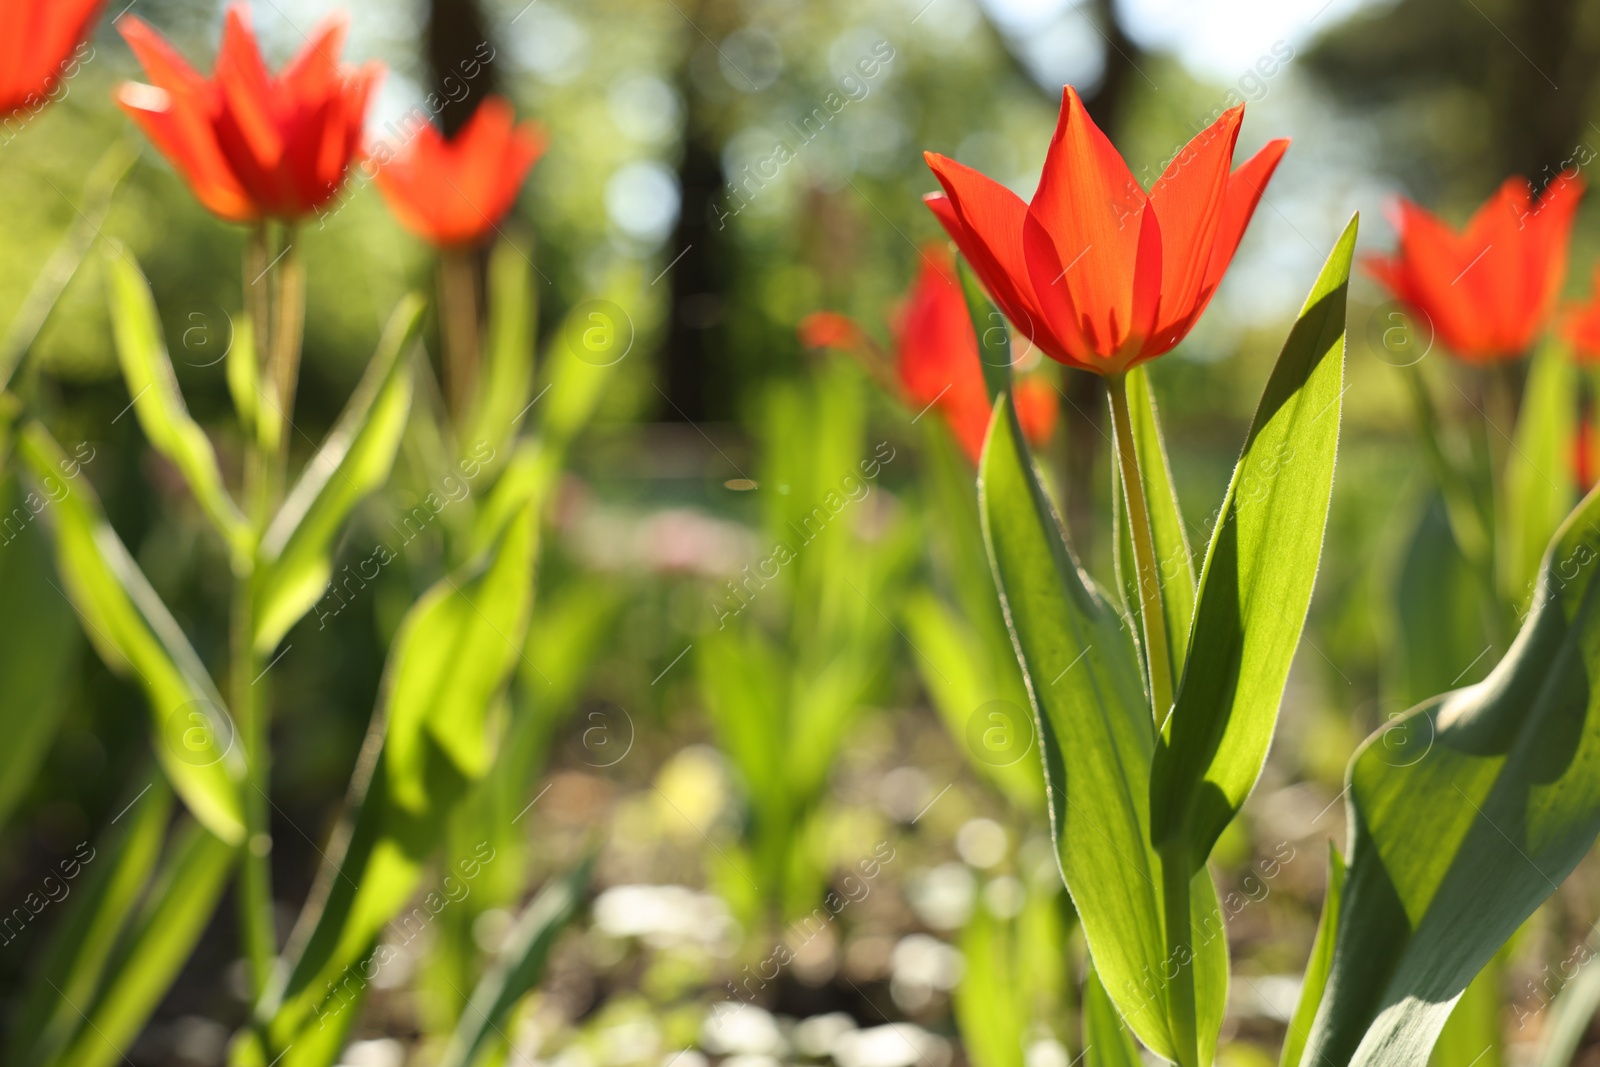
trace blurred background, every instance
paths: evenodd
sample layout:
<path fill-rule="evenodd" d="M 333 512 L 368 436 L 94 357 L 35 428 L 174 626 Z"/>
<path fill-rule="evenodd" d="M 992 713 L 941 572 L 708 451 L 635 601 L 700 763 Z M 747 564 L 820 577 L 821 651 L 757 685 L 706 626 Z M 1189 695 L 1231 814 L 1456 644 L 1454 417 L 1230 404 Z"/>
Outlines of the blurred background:
<path fill-rule="evenodd" d="M 1069 1067 L 1081 1050 L 1073 998 L 1083 950 L 1056 873 L 1028 736 L 1003 760 L 978 744 L 994 702 L 1025 706 L 994 615 L 976 528 L 961 454 L 839 355 L 807 352 L 794 331 L 808 311 L 843 311 L 884 342 L 925 243 L 943 236 L 919 197 L 936 187 L 920 153 L 941 151 L 1030 196 L 1067 82 L 1076 86 L 1146 187 L 1186 141 L 1234 102 L 1247 104 L 1238 160 L 1275 136 L 1294 138 L 1217 297 L 1191 337 L 1151 369 L 1193 544 L 1203 545 L 1272 359 L 1335 235 L 1360 210 L 1365 251 L 1392 245 L 1384 205 L 1403 193 L 1458 223 L 1510 173 L 1541 184 L 1600 147 L 1600 6 L 1572 0 L 589 0 L 351 0 L 348 58 L 388 64 L 368 127 L 380 139 L 423 105 L 452 131 L 486 92 L 506 94 L 551 137 L 505 230 L 531 252 L 544 327 L 610 291 L 619 270 L 639 280 L 622 313 L 629 342 L 595 422 L 573 450 L 542 561 L 531 663 L 567 671 L 570 693 L 542 709 L 519 822 L 516 891 L 471 909 L 462 935 L 487 953 L 504 937 L 515 898 L 601 840 L 595 899 L 519 1017 L 515 1056 L 570 1067 L 762 1067 L 829 1060 L 843 1067 Z M 1441 379 L 1456 372 L 1419 337 L 1395 349 L 1385 294 L 1364 277 L 1352 285 L 1342 458 L 1318 590 L 1264 781 L 1216 855 L 1236 969 L 1223 1062 L 1274 1063 L 1321 903 L 1326 839 L 1343 842 L 1342 770 L 1357 741 L 1415 700 L 1394 601 L 1412 532 L 1433 498 L 1395 365 L 1416 361 Z M 113 86 L 140 73 L 107 18 L 62 102 L 0 135 L 0 320 L 9 320 L 84 202 L 86 179 L 111 141 L 144 147 L 98 231 L 132 249 L 150 276 L 185 395 L 203 426 L 228 421 L 223 365 L 240 299 L 241 229 L 215 221 L 110 103 Z M 227 562 L 179 481 L 145 446 L 117 371 L 98 268 L 91 257 L 45 325 L 20 383 L 62 439 L 92 446 L 87 472 L 117 529 L 208 663 L 225 660 Z M 439 567 L 435 531 L 424 531 L 363 597 L 300 622 L 275 669 L 273 869 L 286 930 L 307 891 L 364 733 L 397 619 Z M 13 745 L 32 773 L 0 783 L 0 900 L 15 900 L 119 811 L 149 756 L 138 692 L 101 666 L 63 604 L 47 678 L 26 693 L 35 714 Z M 398 297 L 433 284 L 430 250 L 396 226 L 373 189 L 359 183 L 301 231 L 310 287 L 299 424 L 318 440 L 340 411 Z M 215 1064 L 245 1012 L 231 907 L 225 907 L 128 1060 L 134 1064 Z M 1111 588 L 1108 418 L 1097 378 L 1060 372 L 1061 422 L 1046 449 L 1085 562 Z M 1539 1033 L 1542 962 L 1585 935 L 1597 912 L 1595 872 L 1587 862 L 1521 941 L 1501 980 L 1506 1062 L 1524 1062 Z M 388 1067 L 427 1053 L 432 972 L 425 937 L 373 992 L 346 1061 Z M 136 0 L 132 7 L 207 70 L 221 30 L 220 5 L 199 0 Z M 848 503 L 815 551 L 772 583 L 747 581 L 791 521 L 840 485 Z M 403 451 L 392 488 L 363 507 L 343 554 L 353 561 L 428 490 Z M 315 0 L 265 0 L 250 7 L 272 63 L 288 58 L 331 5 Z M 32 926 L 0 946 L 0 1003 L 16 1004 L 44 935 Z M 1566 292 L 1581 295 L 1600 246 L 1593 206 L 1580 211 Z M 1445 684 L 1477 680 L 1505 651 L 1492 644 Z M 820 676 L 835 679 L 834 712 L 808 712 Z M 763 750 L 739 722 L 787 723 Z M 762 762 L 801 751 L 805 774 Z M 44 547 L 16 563 L 48 572 Z"/>

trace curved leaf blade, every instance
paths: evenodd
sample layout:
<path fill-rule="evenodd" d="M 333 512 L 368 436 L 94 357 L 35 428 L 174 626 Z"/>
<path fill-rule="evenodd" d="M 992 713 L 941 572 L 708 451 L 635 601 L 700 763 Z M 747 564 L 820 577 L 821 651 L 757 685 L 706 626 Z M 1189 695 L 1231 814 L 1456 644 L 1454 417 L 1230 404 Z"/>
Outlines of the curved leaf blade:
<path fill-rule="evenodd" d="M 1138 455 L 1156 558 L 1169 648 L 1173 661 L 1172 677 L 1179 678 L 1184 667 L 1196 597 L 1196 583 L 1192 555 L 1169 463 L 1154 396 L 1150 387 L 1147 367 L 1141 365 L 1128 371 L 1125 379 L 1134 447 Z M 1137 594 L 1129 600 L 1129 607 L 1137 614 Z"/>
<path fill-rule="evenodd" d="M 1551 340 L 1533 355 L 1504 470 L 1504 505 L 1499 509 L 1500 535 L 1505 547 L 1497 555 L 1504 594 L 1511 605 L 1524 606 L 1532 592 L 1545 548 L 1573 506 L 1579 492 L 1573 462 L 1573 443 L 1577 433 L 1579 372 L 1564 344 Z"/>
<path fill-rule="evenodd" d="M 1600 827 L 1600 697 L 1590 681 L 1600 673 L 1600 584 L 1594 580 L 1600 555 L 1600 494 L 1591 494 L 1567 521 L 1546 553 L 1532 613 L 1511 649 L 1483 682 L 1429 700 L 1365 741 L 1349 771 L 1350 871 L 1328 987 L 1305 1056 L 1330 1065 L 1423 1062 L 1468 983 L 1588 851 Z"/>
<path fill-rule="evenodd" d="M 1254 787 L 1270 745 L 1289 668 L 1299 642 L 1316 577 L 1331 495 L 1342 393 L 1346 295 L 1358 221 L 1353 217 L 1326 261 L 1281 352 L 1257 410 L 1207 552 L 1185 670 L 1172 711 L 1162 729 L 1151 772 L 1151 830 L 1157 844 L 1176 843 L 1194 870 L 1202 869 L 1214 843 Z"/>
<path fill-rule="evenodd" d="M 984 533 L 1004 611 L 1033 706 L 1044 763 L 1052 828 L 1065 881 L 1080 916 L 1095 965 L 1128 1025 L 1151 1050 L 1173 1062 L 1209 1062 L 1222 1021 L 1227 983 L 1227 956 L 1215 890 L 1207 871 L 1168 880 L 1149 836 L 1149 777 L 1155 730 L 1133 641 L 1116 614 L 1078 565 L 1033 469 L 1009 398 L 1000 397 L 980 465 L 979 497 Z M 1167 886 L 1176 881 L 1181 891 L 1183 912 L 1169 917 Z M 1194 987 L 1192 998 L 1177 995 L 1169 970 Z"/>
<path fill-rule="evenodd" d="M 85 1011 L 83 1029 L 54 1063 L 55 1067 L 108 1067 L 124 1059 L 124 1052 L 144 1025 L 191 954 L 215 908 L 238 850 L 192 822 L 177 835 L 164 867 L 146 901 L 125 954 L 112 968 L 107 984 L 92 1007 Z"/>
<path fill-rule="evenodd" d="M 263 574 L 256 607 L 255 642 L 257 653 L 269 654 L 285 634 L 323 595 L 333 568 L 332 548 L 347 517 L 360 501 L 387 481 L 410 409 L 413 379 L 403 358 L 420 324 L 423 301 L 413 293 L 402 300 L 389 320 L 374 355 L 339 420 L 274 519 L 262 542 Z"/>
<path fill-rule="evenodd" d="M 578 913 L 587 890 L 594 859 L 591 855 L 565 876 L 545 887 L 520 915 L 497 958 L 473 992 L 466 1009 L 439 1062 L 441 1067 L 471 1067 L 481 1059 L 486 1045 L 502 1035 L 516 1004 L 540 982 L 552 947 L 563 930 Z"/>
<path fill-rule="evenodd" d="M 252 547 L 249 526 L 224 486 L 216 454 L 206 434 L 188 413 L 167 351 L 156 306 L 145 277 L 124 249 L 105 256 L 110 311 L 115 347 L 136 415 L 152 447 L 172 462 L 185 479 L 200 506 L 236 554 L 248 553 Z"/>
<path fill-rule="evenodd" d="M 1330 840 L 1328 850 L 1327 882 L 1321 915 L 1304 975 L 1299 1000 L 1289 1023 L 1280 1058 L 1280 1067 L 1298 1067 L 1317 1011 L 1325 991 L 1338 931 L 1338 923 L 1347 871 L 1344 860 Z"/>
<path fill-rule="evenodd" d="M 242 779 L 242 761 L 224 705 L 204 667 L 178 625 L 107 521 L 86 479 L 61 476 L 74 466 L 42 425 L 31 422 L 20 434 L 18 452 L 52 503 L 45 513 L 55 540 L 57 568 L 89 640 L 112 671 L 135 674 L 144 692 L 152 724 L 153 744 L 166 776 L 198 820 L 221 839 L 234 845 L 244 839 L 242 804 L 237 784 Z"/>
<path fill-rule="evenodd" d="M 486 444 L 498 454 L 509 445 L 525 415 L 534 369 L 535 333 L 538 300 L 530 281 L 531 264 L 521 251 L 507 239 L 500 240 L 491 253 L 488 270 L 488 321 L 485 369 L 467 426 L 471 428 L 460 444 L 464 454 Z"/>

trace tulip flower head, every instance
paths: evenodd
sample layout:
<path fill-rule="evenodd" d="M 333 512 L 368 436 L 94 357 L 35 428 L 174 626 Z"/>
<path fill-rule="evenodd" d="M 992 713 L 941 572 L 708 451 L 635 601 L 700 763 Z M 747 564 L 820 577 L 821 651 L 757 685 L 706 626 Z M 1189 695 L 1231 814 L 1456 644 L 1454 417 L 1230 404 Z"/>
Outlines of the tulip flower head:
<path fill-rule="evenodd" d="M 923 250 L 923 268 L 894 324 L 895 374 L 908 406 L 917 411 L 936 406 L 967 456 L 976 464 L 981 453 L 991 411 L 976 339 L 964 297 L 946 252 L 935 245 Z M 1042 376 L 1020 377 L 1013 386 L 1014 403 L 1025 434 L 1036 446 L 1050 438 L 1058 415 L 1054 390 Z M 851 319 L 828 311 L 809 314 L 800 325 L 800 340 L 809 347 L 831 347 L 859 353 L 868 350 L 873 343 Z"/>
<path fill-rule="evenodd" d="M 925 199 L 1010 322 L 1052 359 L 1103 375 L 1115 374 L 1169 351 L 1187 335 L 1215 292 L 1288 141 L 1275 139 L 1237 169 L 1230 169 L 1244 105 L 1230 109 L 1179 152 L 1148 192 L 1139 186 L 1120 155 L 1088 115 L 1076 91 L 1068 85 L 1037 191 L 1030 203 L 975 170 L 932 152 L 924 156 L 944 190 Z"/>
<path fill-rule="evenodd" d="M 1557 177 L 1536 199 L 1528 182 L 1518 176 L 1508 179 L 1458 233 L 1431 213 L 1408 201 L 1400 201 L 1393 220 L 1400 239 L 1395 255 L 1365 257 L 1365 269 L 1397 298 L 1430 321 L 1433 332 L 1452 354 L 1469 363 L 1488 363 L 1523 356 L 1546 327 L 1563 283 L 1570 235 L 1583 183 L 1570 171 Z"/>
<path fill-rule="evenodd" d="M 38 110 L 70 70 L 73 52 L 89 34 L 91 24 L 103 5 L 104 0 L 0 0 L 0 118 L 10 117 L 25 109 Z"/>
<path fill-rule="evenodd" d="M 372 62 L 357 69 L 337 62 L 347 31 L 347 18 L 339 13 L 319 24 L 302 50 L 275 76 L 266 68 L 244 4 L 232 4 L 227 11 L 222 40 L 211 79 L 200 76 L 150 25 L 130 14 L 117 25 L 154 84 L 126 83 L 118 93 L 118 102 L 188 182 L 199 201 L 216 215 L 234 222 L 256 222 L 270 217 L 290 222 L 316 210 L 335 196 L 352 163 L 360 158 L 367 100 L 384 67 Z"/>
<path fill-rule="evenodd" d="M 440 247 L 475 244 L 494 230 L 513 205 L 524 178 L 545 149 L 546 137 L 536 122 L 516 124 L 512 106 L 500 97 L 485 98 L 459 133 L 448 141 L 432 124 L 423 124 L 406 144 L 393 151 L 382 145 L 373 152 L 380 163 L 376 178 L 381 193 L 399 221 L 415 233 Z"/>

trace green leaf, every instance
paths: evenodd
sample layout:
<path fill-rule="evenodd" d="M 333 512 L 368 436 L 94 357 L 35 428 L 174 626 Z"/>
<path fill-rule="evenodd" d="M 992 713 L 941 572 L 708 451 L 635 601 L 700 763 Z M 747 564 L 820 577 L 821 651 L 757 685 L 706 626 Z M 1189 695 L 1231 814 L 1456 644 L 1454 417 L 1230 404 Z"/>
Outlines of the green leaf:
<path fill-rule="evenodd" d="M 421 298 L 413 294 L 401 300 L 385 329 L 375 353 L 341 417 L 272 522 L 261 544 L 263 575 L 257 600 L 255 645 L 257 653 L 269 654 L 283 636 L 323 595 L 332 571 L 332 552 L 340 530 L 355 505 L 386 482 L 409 415 L 413 378 L 403 357 L 416 333 L 423 306 Z"/>
<path fill-rule="evenodd" d="M 136 415 L 152 447 L 172 462 L 183 476 L 199 504 L 236 555 L 247 555 L 253 548 L 251 533 L 245 519 L 225 489 L 214 449 L 204 432 L 187 412 L 168 354 L 156 306 L 145 278 L 125 250 L 114 250 L 104 257 L 108 281 L 108 293 L 115 346 Z"/>
<path fill-rule="evenodd" d="M 1259 404 L 1214 531 L 1203 568 L 1186 669 L 1156 750 L 1151 773 L 1151 826 L 1154 842 L 1201 871 L 1215 842 L 1254 787 L 1270 745 L 1288 672 L 1299 641 L 1316 578 L 1330 501 L 1342 399 L 1346 294 L 1358 220 L 1352 218 L 1324 265 L 1286 341 Z"/>
<path fill-rule="evenodd" d="M 1133 442 L 1138 455 L 1156 558 L 1169 647 L 1173 661 L 1173 678 L 1180 678 L 1184 666 L 1196 596 L 1192 556 L 1170 469 L 1155 402 L 1144 365 L 1128 371 L 1125 380 Z M 1137 596 L 1129 604 L 1137 609 Z"/>
<path fill-rule="evenodd" d="M 473 1067 L 487 1046 L 502 1039 L 517 1003 L 541 981 L 550 951 L 560 933 L 578 912 L 587 890 L 593 863 L 591 855 L 570 873 L 546 886 L 521 914 L 496 959 L 473 992 L 466 1009 L 439 1062 L 441 1067 Z"/>
<path fill-rule="evenodd" d="M 1565 982 L 1556 995 L 1545 1021 L 1542 1047 L 1539 1052 L 1538 1067 L 1570 1067 L 1596 1013 L 1600 1008 L 1600 968 L 1589 966 L 1600 949 L 1600 936 L 1592 930 L 1588 939 L 1557 965 L 1558 973 Z M 1517 1008 L 1519 1030 L 1527 1012 Z M 1575 974 L 1567 975 L 1568 966 L 1574 968 Z"/>
<path fill-rule="evenodd" d="M 1020 979 L 1013 926 L 994 918 L 980 901 L 961 935 L 960 947 L 964 963 L 962 978 L 953 995 L 954 1015 L 968 1061 L 975 1067 L 1024 1067 L 1025 1040 L 1028 1036 L 1027 991 Z"/>
<path fill-rule="evenodd" d="M 1347 802 L 1351 829 L 1350 869 L 1328 990 L 1306 1049 L 1307 1062 L 1360 1065 L 1423 1061 L 1470 980 L 1585 855 L 1600 829 L 1600 699 L 1590 685 L 1600 671 L 1600 584 L 1594 580 L 1600 553 L 1600 494 L 1591 494 L 1561 529 L 1546 555 L 1532 611 L 1511 649 L 1483 682 L 1426 701 L 1365 741 L 1351 762 Z"/>
<path fill-rule="evenodd" d="M 1298 1067 L 1318 1008 L 1322 1000 L 1331 966 L 1346 876 L 1346 866 L 1343 858 L 1330 840 L 1328 850 L 1328 868 L 1327 883 L 1321 915 L 1304 975 L 1299 1000 L 1288 1025 L 1280 1060 L 1280 1067 Z"/>
<path fill-rule="evenodd" d="M 1087 1067 L 1142 1067 L 1143 1062 L 1129 1032 L 1124 1025 L 1092 965 L 1086 975 L 1083 997 L 1084 1058 Z"/>
<path fill-rule="evenodd" d="M 159 779 L 140 790 L 88 851 L 76 850 L 71 860 L 60 861 L 61 878 L 70 894 L 37 971 L 30 975 L 28 995 L 10 1036 L 8 1063 L 37 1064 L 53 1059 L 83 1026 L 79 1006 L 89 1005 L 100 985 L 105 967 L 157 864 L 172 808 L 172 793 Z M 82 881 L 68 876 L 75 871 Z"/>
<path fill-rule="evenodd" d="M 1544 550 L 1579 496 L 1572 459 L 1577 420 L 1578 370 L 1564 344 L 1553 340 L 1542 346 L 1532 359 L 1504 473 L 1504 503 L 1498 514 L 1503 548 L 1498 554 L 1501 584 L 1508 603 L 1524 606 L 1530 597 Z"/>
<path fill-rule="evenodd" d="M 1437 1040 L 1428 1061 L 1429 1067 L 1503 1067 L 1505 1061 L 1501 1029 L 1501 1013 L 1504 1000 L 1505 977 L 1502 952 L 1480 971 L 1457 1002 Z"/>
<path fill-rule="evenodd" d="M 189 824 L 177 834 L 164 867 L 148 897 L 133 930 L 127 950 L 112 967 L 103 991 L 85 1013 L 84 1026 L 70 1046 L 54 1063 L 56 1067 L 109 1067 L 124 1060 L 124 1053 L 144 1025 L 191 954 L 212 915 L 238 851 L 197 824 Z"/>
<path fill-rule="evenodd" d="M 1127 1024 L 1150 1049 L 1171 1062 L 1209 1064 L 1227 998 L 1227 955 L 1215 889 L 1205 868 L 1174 886 L 1152 846 L 1149 831 L 1150 762 L 1155 744 L 1155 729 L 1134 645 L 1122 622 L 1075 560 L 1031 463 L 1011 404 L 999 399 L 980 466 L 979 498 L 984 530 L 1002 602 L 1033 703 L 1044 762 L 1052 825 L 1065 881 L 1081 919 L 1094 963 Z"/>
<path fill-rule="evenodd" d="M 520 447 L 493 493 L 522 493 L 519 508 L 493 507 L 489 510 L 510 516 L 487 554 L 437 582 L 408 612 L 391 648 L 377 711 L 387 726 L 368 791 L 358 775 L 356 823 L 319 876 L 326 885 L 325 903 L 310 918 L 302 939 L 299 926 L 286 956 L 293 961 L 284 988 L 264 999 L 274 1054 L 292 1048 L 284 1067 L 322 1064 L 338 1052 L 338 1043 L 302 1042 L 302 1036 L 324 1034 L 330 1025 L 348 1026 L 369 983 L 377 937 L 413 895 L 428 858 L 442 838 L 452 809 L 486 771 L 497 744 L 489 718 L 521 657 L 532 599 L 540 497 L 526 493 L 532 482 L 513 473 L 535 461 L 534 445 Z"/>
<path fill-rule="evenodd" d="M 20 433 L 19 453 L 50 503 L 45 513 L 55 539 L 57 569 L 90 641 L 111 670 L 136 676 L 144 692 L 151 718 L 153 746 L 168 779 L 198 820 L 225 842 L 236 844 L 243 840 L 244 828 L 238 783 L 242 778 L 242 757 L 234 743 L 234 730 L 221 698 L 183 632 L 108 523 L 77 462 L 69 460 L 41 424 L 31 423 Z"/>
<path fill-rule="evenodd" d="M 1430 487 L 1417 527 L 1401 561 L 1393 595 L 1398 641 L 1394 650 L 1398 662 L 1384 689 L 1405 708 L 1449 688 L 1481 676 L 1493 662 L 1491 653 L 1495 612 L 1494 592 L 1480 569 L 1473 568 L 1457 545 L 1443 498 Z"/>
<path fill-rule="evenodd" d="M 388 723 L 385 757 L 394 802 L 419 814 L 428 807 L 424 737 L 450 757 L 462 775 L 472 780 L 483 776 L 492 758 L 493 740 L 486 728 L 489 706 L 505 686 L 520 658 L 531 607 L 538 528 L 537 497 L 527 496 L 490 557 L 437 583 L 412 607 L 395 638 L 384 688 Z M 505 480 L 495 488 L 498 494 L 517 487 Z"/>
<path fill-rule="evenodd" d="M 253 323 L 248 314 L 241 314 L 233 323 L 229 347 L 225 356 L 225 377 L 230 396 L 241 425 L 248 436 L 258 437 L 265 425 L 276 426 L 277 420 L 271 419 L 265 424 L 258 422 L 262 403 L 265 398 L 261 394 L 262 386 Z M 267 400 L 275 406 L 275 401 Z"/>
<path fill-rule="evenodd" d="M 918 652 L 913 658 L 922 683 L 951 737 L 975 770 L 987 777 L 1022 811 L 1039 811 L 1043 785 L 1026 694 L 1016 673 L 1010 648 L 1001 650 L 1008 660 L 991 666 L 988 646 L 931 590 L 919 589 L 906 598 L 902 609 L 907 641 Z"/>
<path fill-rule="evenodd" d="M 531 263 L 513 243 L 504 239 L 497 243 L 490 257 L 488 273 L 488 323 L 484 371 L 465 435 L 460 443 L 463 453 L 470 453 L 480 445 L 487 445 L 500 455 L 509 446 L 527 408 L 534 367 L 536 296 L 530 284 Z"/>
<path fill-rule="evenodd" d="M 0 677 L 8 680 L 0 690 L 0 766 L 0 826 L 4 825 L 19 798 L 29 789 L 54 737 L 66 703 L 64 691 L 80 651 L 71 605 L 52 582 L 48 546 L 43 532 L 34 521 L 34 508 L 43 508 L 46 498 L 38 492 L 23 493 L 15 476 L 6 476 L 0 484 L 0 598 L 7 606 L 0 618 Z"/>

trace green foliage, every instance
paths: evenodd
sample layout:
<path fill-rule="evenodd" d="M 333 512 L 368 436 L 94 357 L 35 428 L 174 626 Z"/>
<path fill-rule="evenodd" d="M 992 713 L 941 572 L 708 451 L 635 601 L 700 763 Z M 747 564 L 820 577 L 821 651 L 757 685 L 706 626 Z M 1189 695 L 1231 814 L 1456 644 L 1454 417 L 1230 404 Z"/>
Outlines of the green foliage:
<path fill-rule="evenodd" d="M 1137 452 L 1154 547 L 1173 677 L 1181 677 L 1190 638 L 1190 626 L 1196 598 L 1196 581 L 1187 532 L 1179 504 L 1147 370 L 1142 366 L 1130 369 L 1125 378 L 1134 448 Z M 1126 606 L 1136 626 L 1143 626 L 1126 521 L 1127 508 L 1118 494 L 1119 509 L 1117 562 Z M 1113 462 L 1121 465 L 1113 451 Z"/>
<path fill-rule="evenodd" d="M 217 838 L 197 823 L 187 823 L 175 833 L 164 864 L 129 932 L 127 946 L 108 967 L 106 978 L 91 1007 L 76 1006 L 83 1012 L 81 1029 L 51 1067 L 108 1067 L 123 1060 L 123 1051 L 143 1027 L 181 967 L 187 962 L 215 907 L 237 855 L 236 848 Z"/>
<path fill-rule="evenodd" d="M 47 542 L 42 530 L 33 521 L 33 509 L 46 499 L 34 493 L 30 501 L 13 474 L 0 483 L 0 589 L 6 590 L 7 610 L 0 618 L 0 677 L 9 680 L 0 690 L 0 736 L 7 740 L 0 748 L 0 826 L 4 825 L 19 799 L 32 783 L 48 745 L 53 741 L 66 702 L 63 690 L 80 651 L 71 605 L 52 577 Z"/>
<path fill-rule="evenodd" d="M 1533 355 L 1503 474 L 1503 504 L 1498 510 L 1501 524 L 1497 552 L 1503 594 L 1510 605 L 1526 607 L 1547 545 L 1570 511 L 1578 494 L 1572 460 L 1578 413 L 1573 401 L 1579 386 L 1579 372 L 1566 345 L 1551 340 Z M 1490 427 L 1490 434 L 1504 433 L 1503 428 Z"/>
<path fill-rule="evenodd" d="M 1356 230 L 1353 220 L 1328 260 L 1272 373 L 1219 519 L 1202 577 L 1189 653 L 1176 707 L 1158 737 L 1137 650 L 1123 623 L 1076 561 L 1030 460 L 1011 404 L 999 402 L 981 466 L 980 505 L 998 586 L 1035 705 L 1062 870 L 1082 920 L 1097 971 L 1130 1028 L 1157 1054 L 1181 1064 L 1210 1064 L 1226 1001 L 1228 951 L 1206 857 L 1259 775 L 1310 594 L 1320 550 L 1337 439 L 1343 348 L 1344 295 Z M 1157 473 L 1149 482 L 1160 491 L 1169 547 L 1182 526 L 1164 477 Z M 1159 431 L 1145 434 L 1159 456 Z"/>
<path fill-rule="evenodd" d="M 468 1008 L 439 1061 L 441 1067 L 473 1067 L 490 1047 L 503 1047 L 505 1029 L 516 1006 L 541 980 L 552 946 L 561 932 L 578 912 L 589 881 L 593 860 L 592 855 L 569 873 L 546 887 L 523 911 L 495 961 L 472 994 Z"/>
<path fill-rule="evenodd" d="M 1215 527 L 1202 571 L 1188 658 L 1171 716 L 1163 724 L 1151 774 L 1151 833 L 1158 846 L 1184 856 L 1190 871 L 1202 868 L 1216 840 L 1252 790 L 1266 758 L 1291 662 L 1298 646 L 1321 555 L 1338 442 L 1343 381 L 1346 292 L 1358 225 L 1353 218 L 1336 244 L 1300 312 L 1266 386 Z"/>
<path fill-rule="evenodd" d="M 135 675 L 145 695 L 155 750 L 169 781 L 200 822 L 224 841 L 236 844 L 243 840 L 244 826 L 238 783 L 242 773 L 240 753 L 233 747 L 234 730 L 219 694 L 179 625 L 151 587 L 105 517 L 77 462 L 68 457 L 41 424 L 31 423 L 22 428 L 17 453 L 28 466 L 40 492 L 52 499 L 47 518 L 55 543 L 57 569 L 92 645 L 111 669 Z"/>
<path fill-rule="evenodd" d="M 808 855 L 807 835 L 840 748 L 880 688 L 894 627 L 884 608 L 901 579 L 909 552 L 903 528 L 874 512 L 875 481 L 896 453 L 886 442 L 867 447 L 861 382 L 853 368 L 835 364 L 814 384 L 775 388 L 764 411 L 763 558 L 744 570 L 712 607 L 718 624 L 696 641 L 700 683 L 715 734 L 739 772 L 749 811 L 745 845 L 722 872 L 724 890 L 747 925 L 811 910 L 825 874 Z M 761 625 L 773 617 L 782 621 L 776 628 Z"/>
<path fill-rule="evenodd" d="M 1600 495 L 1591 495 L 1564 524 L 1545 556 L 1532 612 L 1512 648 L 1484 682 L 1428 700 L 1367 740 L 1350 765 L 1348 805 L 1352 831 L 1350 869 L 1332 973 L 1306 1053 L 1339 1066 L 1425 1057 L 1471 979 L 1586 853 L 1600 830 L 1600 796 L 1592 766 L 1600 736 L 1600 704 L 1591 693 L 1589 680 L 1600 665 L 1594 571 L 1600 540 Z"/>
<path fill-rule="evenodd" d="M 165 344 L 155 303 L 143 274 L 125 251 L 115 248 L 104 256 L 115 347 L 136 415 L 152 447 L 172 462 L 184 477 L 199 505 L 237 557 L 253 552 L 253 538 L 246 521 L 225 488 L 215 452 L 208 437 L 190 415 L 182 397 Z"/>
<path fill-rule="evenodd" d="M 1303 976 L 1300 996 L 1289 1022 L 1280 1057 L 1280 1067 L 1298 1067 L 1317 1011 L 1325 992 L 1337 935 L 1347 870 L 1343 857 L 1330 841 L 1328 848 L 1328 865 L 1326 887 L 1321 915 Z"/>
<path fill-rule="evenodd" d="M 372 359 L 339 420 L 268 527 L 261 544 L 260 587 L 255 599 L 255 646 L 258 653 L 269 654 L 285 634 L 322 596 L 333 570 L 332 551 L 353 507 L 387 481 L 410 409 L 413 379 L 406 359 L 423 311 L 423 301 L 414 295 L 403 300 L 394 311 Z"/>
<path fill-rule="evenodd" d="M 80 865 L 81 883 L 52 935 L 33 977 L 32 987 L 9 1037 L 7 1062 L 30 1065 L 52 1062 L 84 1026 L 80 1006 L 92 1003 L 117 944 L 155 870 L 172 810 L 172 793 L 159 779 L 128 800 L 124 825 L 107 827 L 86 857 L 77 851 L 71 863 Z"/>

